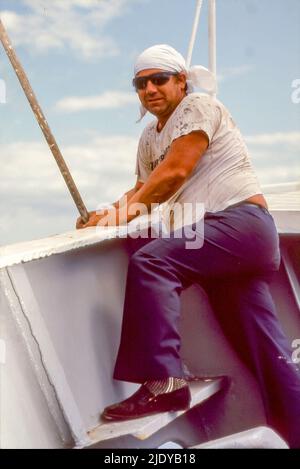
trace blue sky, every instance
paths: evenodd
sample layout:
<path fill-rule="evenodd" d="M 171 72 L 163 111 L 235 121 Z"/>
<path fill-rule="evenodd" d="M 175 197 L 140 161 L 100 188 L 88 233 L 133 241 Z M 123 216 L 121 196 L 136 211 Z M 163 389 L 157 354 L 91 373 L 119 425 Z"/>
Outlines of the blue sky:
<path fill-rule="evenodd" d="M 168 43 L 186 55 L 194 16 L 195 0 L 100 0 L 0 0 L 0 14 L 80 191 L 89 210 L 100 203 L 113 201 L 134 184 L 135 153 L 139 136 L 148 118 L 141 124 L 135 124 L 138 114 L 138 102 L 131 85 L 133 62 L 138 53 L 154 43 Z M 300 178 L 300 104 L 292 101 L 292 83 L 300 77 L 300 0 L 217 0 L 217 66 L 219 82 L 219 98 L 229 109 L 245 137 L 262 184 L 295 181 Z M 42 237 L 73 229 L 77 213 L 4 51 L 0 47 L 0 78 L 6 85 L 6 103 L 0 103 L 0 217 L 0 245 Z M 192 63 L 207 65 L 207 0 L 204 0 Z"/>

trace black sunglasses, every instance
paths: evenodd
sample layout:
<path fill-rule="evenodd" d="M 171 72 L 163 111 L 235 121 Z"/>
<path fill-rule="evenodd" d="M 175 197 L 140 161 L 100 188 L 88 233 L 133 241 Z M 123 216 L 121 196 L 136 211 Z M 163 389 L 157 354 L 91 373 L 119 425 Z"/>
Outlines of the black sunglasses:
<path fill-rule="evenodd" d="M 149 80 L 156 86 L 161 86 L 165 84 L 169 81 L 170 77 L 174 76 L 179 74 L 176 72 L 159 72 L 147 76 L 139 77 L 135 77 L 132 82 L 133 86 L 135 87 L 136 91 L 146 89 L 148 81 Z"/>

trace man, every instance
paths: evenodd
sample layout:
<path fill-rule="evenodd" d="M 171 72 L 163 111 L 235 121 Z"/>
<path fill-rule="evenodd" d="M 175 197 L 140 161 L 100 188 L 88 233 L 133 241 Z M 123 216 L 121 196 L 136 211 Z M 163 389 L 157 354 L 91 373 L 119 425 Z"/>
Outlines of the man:
<path fill-rule="evenodd" d="M 176 219 L 169 238 L 151 239 L 131 256 L 128 271 L 121 341 L 113 378 L 142 384 L 137 392 L 124 401 L 107 407 L 102 414 L 103 419 L 113 421 L 140 417 L 163 411 L 187 409 L 190 403 L 190 393 L 182 367 L 180 356 L 180 339 L 177 326 L 180 313 L 180 292 L 195 282 L 200 283 L 208 292 L 216 310 L 224 309 L 224 304 L 214 288 L 224 281 L 231 282 L 232 300 L 230 307 L 238 312 L 245 353 L 250 367 L 258 380 L 269 424 L 282 433 L 293 446 L 300 445 L 298 426 L 300 419 L 300 373 L 291 360 L 291 352 L 277 319 L 268 284 L 273 272 L 278 269 L 280 260 L 277 232 L 258 182 L 242 137 L 229 112 L 221 102 L 205 94 L 191 92 L 194 83 L 201 83 L 203 71 L 200 66 L 188 71 L 182 56 L 170 46 L 158 45 L 145 50 L 138 58 L 135 65 L 135 76 L 133 82 L 142 105 L 142 116 L 147 110 L 157 118 L 145 128 L 140 140 L 137 158 L 137 181 L 135 187 L 127 193 L 127 203 L 125 207 L 119 202 L 114 203 L 114 209 L 99 215 L 91 211 L 89 222 L 85 224 L 79 219 L 76 227 L 127 223 L 136 216 L 134 208 L 137 204 L 143 204 L 150 210 L 153 203 L 166 203 L 169 208 L 176 203 L 203 203 L 205 207 L 203 244 L 197 249 L 187 249 L 186 242 L 193 230 L 197 233 L 200 224 L 196 221 L 185 227 L 183 234 L 177 237 Z"/>

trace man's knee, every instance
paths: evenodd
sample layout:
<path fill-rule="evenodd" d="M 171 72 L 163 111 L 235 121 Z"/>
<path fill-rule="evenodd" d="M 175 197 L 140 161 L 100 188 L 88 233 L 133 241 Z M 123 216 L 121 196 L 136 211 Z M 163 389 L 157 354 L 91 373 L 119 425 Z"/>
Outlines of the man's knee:
<path fill-rule="evenodd" d="M 143 249 L 144 248 L 141 248 L 137 250 L 131 255 L 129 262 L 128 271 L 129 274 L 134 273 L 145 271 L 149 265 L 149 256 L 146 255 Z"/>
<path fill-rule="evenodd" d="M 157 249 L 153 246 L 152 247 L 152 243 L 148 243 L 148 244 L 141 247 L 134 252 L 131 257 L 130 262 L 132 262 L 135 264 L 143 264 L 148 261 L 154 260 L 155 259 L 159 259 L 159 257 L 157 253 Z"/>
<path fill-rule="evenodd" d="M 145 257 L 143 253 L 141 248 L 137 250 L 132 254 L 132 255 L 129 262 L 131 266 L 132 265 L 137 266 L 142 265 L 145 261 Z"/>
<path fill-rule="evenodd" d="M 129 263 L 129 270 L 140 271 L 144 271 L 154 270 L 156 271 L 160 269 L 165 269 L 168 263 L 166 258 L 158 248 L 158 246 L 152 243 L 137 250 L 131 257 Z M 157 253 L 160 252 L 160 254 Z"/>

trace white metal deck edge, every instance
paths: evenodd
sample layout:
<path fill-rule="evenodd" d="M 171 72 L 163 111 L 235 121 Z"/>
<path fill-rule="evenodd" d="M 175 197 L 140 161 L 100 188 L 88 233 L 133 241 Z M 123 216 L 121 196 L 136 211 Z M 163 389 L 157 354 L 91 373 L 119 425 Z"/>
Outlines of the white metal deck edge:
<path fill-rule="evenodd" d="M 106 228 L 100 227 L 91 227 L 79 230 L 75 230 L 61 234 L 26 242 L 12 244 L 4 246 L 0 246 L 0 268 L 8 267 L 14 265 L 51 256 L 52 255 L 70 251 L 76 249 L 87 247 L 110 239 L 123 238 L 127 237 L 128 233 L 133 233 L 148 226 L 148 220 L 141 216 L 139 220 L 137 219 L 127 225 Z"/>
<path fill-rule="evenodd" d="M 91 246 L 109 239 L 125 238 L 130 234 L 146 228 L 149 224 L 148 218 L 144 216 L 135 219 L 127 225 L 105 228 L 101 227 L 92 227 L 81 230 L 76 230 L 32 241 L 17 243 L 0 247 L 0 268 L 2 268 L 43 258 L 56 254 L 67 252 L 72 250 Z M 273 216 L 279 233 L 284 234 L 300 234 L 300 211 L 296 210 L 271 210 Z"/>

